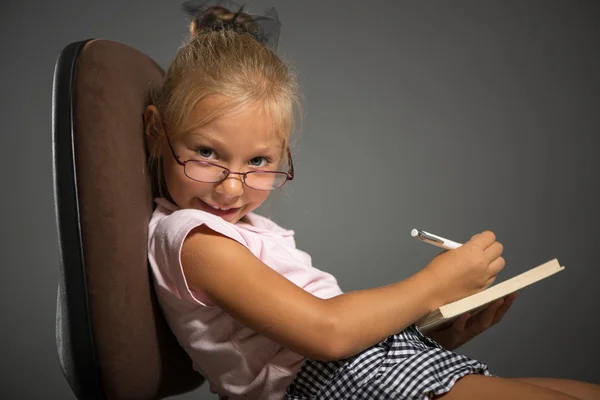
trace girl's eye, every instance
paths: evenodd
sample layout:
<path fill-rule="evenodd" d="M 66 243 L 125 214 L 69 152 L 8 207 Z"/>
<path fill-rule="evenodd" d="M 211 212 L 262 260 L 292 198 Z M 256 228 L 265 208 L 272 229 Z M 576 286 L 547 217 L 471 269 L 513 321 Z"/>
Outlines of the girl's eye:
<path fill-rule="evenodd" d="M 268 164 L 268 160 L 264 157 L 255 157 L 250 160 L 250 165 L 256 167 L 263 167 L 267 165 Z"/>
<path fill-rule="evenodd" d="M 211 158 L 211 157 L 214 153 L 214 151 L 212 149 L 208 148 L 201 147 L 201 148 L 196 149 L 197 154 L 204 158 Z"/>

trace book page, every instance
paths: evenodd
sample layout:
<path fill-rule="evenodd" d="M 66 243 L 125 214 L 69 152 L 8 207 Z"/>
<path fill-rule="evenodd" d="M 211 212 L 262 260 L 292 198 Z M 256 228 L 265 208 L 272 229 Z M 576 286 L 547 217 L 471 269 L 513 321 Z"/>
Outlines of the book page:
<path fill-rule="evenodd" d="M 440 314 L 433 316 L 429 319 L 427 317 L 418 321 L 417 324 L 418 327 L 424 334 L 432 330 L 444 329 L 448 327 L 453 323 L 455 319 L 467 312 L 470 312 L 472 316 L 476 315 L 485 309 L 490 302 L 482 305 L 473 309 L 449 318 L 445 318 Z"/>

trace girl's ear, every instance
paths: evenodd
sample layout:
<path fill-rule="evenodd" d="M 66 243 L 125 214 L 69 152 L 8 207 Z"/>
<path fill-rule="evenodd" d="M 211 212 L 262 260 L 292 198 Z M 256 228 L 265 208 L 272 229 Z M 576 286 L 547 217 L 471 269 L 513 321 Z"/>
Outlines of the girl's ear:
<path fill-rule="evenodd" d="M 147 137 L 151 145 L 158 139 L 160 135 L 160 131 L 159 127 L 161 123 L 160 115 L 157 108 L 153 105 L 148 105 L 144 112 L 144 130 Z"/>

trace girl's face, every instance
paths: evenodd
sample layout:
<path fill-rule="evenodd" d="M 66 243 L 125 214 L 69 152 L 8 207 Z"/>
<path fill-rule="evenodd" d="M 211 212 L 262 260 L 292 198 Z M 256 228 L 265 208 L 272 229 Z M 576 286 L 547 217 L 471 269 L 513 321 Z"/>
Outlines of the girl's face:
<path fill-rule="evenodd" d="M 185 134 L 171 137 L 171 142 L 181 161 L 192 160 L 202 160 L 214 163 L 227 168 L 234 172 L 245 172 L 253 170 L 277 170 L 282 152 L 281 141 L 274 130 L 271 118 L 261 107 L 248 108 L 234 114 L 229 114 L 199 128 L 188 132 L 188 128 L 204 113 L 222 99 L 213 97 L 201 101 L 195 106 L 182 128 Z M 236 223 L 247 214 L 260 206 L 271 192 L 252 189 L 244 184 L 240 175 L 230 174 L 225 180 L 215 183 L 204 183 L 193 180 L 185 175 L 183 166 L 177 163 L 170 149 L 166 145 L 162 157 L 164 175 L 169 194 L 174 202 L 181 208 L 189 208 L 201 210 L 218 216 L 231 223 Z"/>

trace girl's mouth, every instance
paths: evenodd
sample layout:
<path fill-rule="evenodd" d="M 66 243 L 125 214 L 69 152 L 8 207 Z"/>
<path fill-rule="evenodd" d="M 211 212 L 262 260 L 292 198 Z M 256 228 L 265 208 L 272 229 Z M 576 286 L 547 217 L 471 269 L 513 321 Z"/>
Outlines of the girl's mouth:
<path fill-rule="evenodd" d="M 216 206 L 210 205 L 212 204 L 207 203 L 200 199 L 199 200 L 201 210 L 220 217 L 227 220 L 234 216 L 241 208 L 227 208 Z"/>

